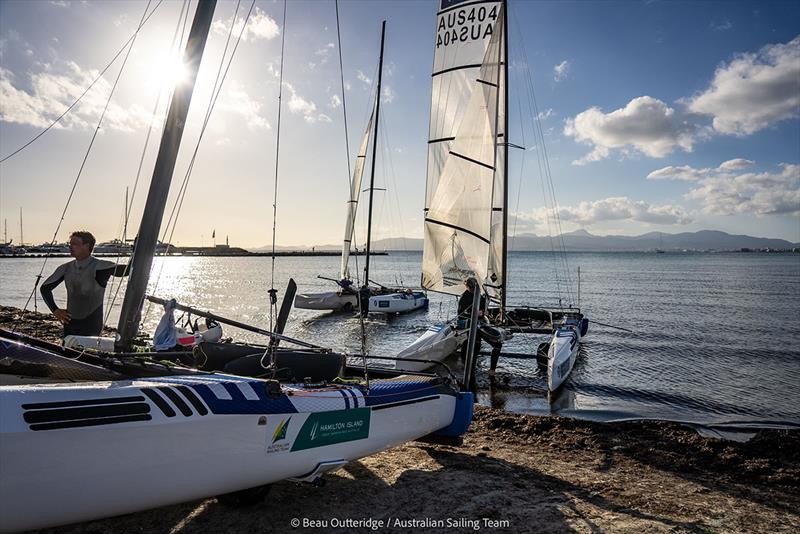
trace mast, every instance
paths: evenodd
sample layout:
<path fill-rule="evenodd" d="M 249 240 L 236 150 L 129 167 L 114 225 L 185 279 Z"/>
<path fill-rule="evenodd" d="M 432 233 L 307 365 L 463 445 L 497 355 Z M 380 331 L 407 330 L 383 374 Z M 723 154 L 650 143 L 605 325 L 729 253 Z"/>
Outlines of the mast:
<path fill-rule="evenodd" d="M 196 79 L 217 0 L 199 0 L 184 53 L 184 62 L 190 75 L 186 83 L 175 88 L 165 124 L 151 183 L 130 266 L 130 275 L 118 325 L 118 337 L 115 343 L 115 351 L 130 351 L 133 338 L 137 333 L 145 294 L 155 249 L 177 156 L 186 121 Z"/>
<path fill-rule="evenodd" d="M 382 72 L 384 48 L 385 29 L 386 21 L 382 21 L 381 41 L 377 87 L 373 143 L 370 184 L 369 193 L 368 220 L 366 247 L 366 262 L 364 272 L 364 283 L 363 287 L 367 289 L 369 282 L 369 270 L 371 243 L 371 229 L 372 223 L 373 201 L 375 171 L 378 128 L 381 91 Z M 367 310 L 362 310 L 363 314 Z"/>
<path fill-rule="evenodd" d="M 503 14 L 502 55 L 501 60 L 505 62 L 503 69 L 503 134 L 504 162 L 503 177 L 504 185 L 503 189 L 502 254 L 500 320 L 504 320 L 506 312 L 506 297 L 508 285 L 507 278 L 508 246 L 508 170 L 509 166 L 508 149 L 508 87 L 508 32 L 507 1 L 503 0 L 501 6 Z M 498 65 L 499 70 L 502 65 Z"/>
<path fill-rule="evenodd" d="M 21 206 L 20 208 L 20 241 L 19 246 L 23 246 L 24 244 L 23 229 L 23 211 Z"/>

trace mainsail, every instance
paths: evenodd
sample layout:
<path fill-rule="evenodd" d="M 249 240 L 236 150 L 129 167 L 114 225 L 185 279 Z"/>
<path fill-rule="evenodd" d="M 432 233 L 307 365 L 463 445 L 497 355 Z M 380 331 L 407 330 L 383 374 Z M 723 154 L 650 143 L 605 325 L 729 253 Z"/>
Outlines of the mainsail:
<path fill-rule="evenodd" d="M 348 202 L 347 214 L 341 260 L 340 276 L 342 280 L 346 279 L 350 279 L 349 267 L 348 263 L 353 236 L 358 203 L 360 194 L 363 171 L 365 166 L 367 151 L 369 143 L 370 133 L 372 129 L 373 114 L 371 114 L 359 149 L 351 182 L 350 196 Z"/>
<path fill-rule="evenodd" d="M 505 200 L 505 58 L 502 2 L 480 2 L 463 5 L 465 1 L 443 0 L 438 16 L 430 125 L 422 284 L 426 289 L 457 294 L 463 291 L 462 280 L 475 276 L 493 298 L 502 300 L 505 246 L 504 218 Z"/>

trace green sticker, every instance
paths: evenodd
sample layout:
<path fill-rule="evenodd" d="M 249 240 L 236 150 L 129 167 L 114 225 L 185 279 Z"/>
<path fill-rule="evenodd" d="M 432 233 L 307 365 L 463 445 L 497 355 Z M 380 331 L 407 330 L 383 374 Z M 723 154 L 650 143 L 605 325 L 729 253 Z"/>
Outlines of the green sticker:
<path fill-rule="evenodd" d="M 291 450 L 296 451 L 367 438 L 369 434 L 371 408 L 358 408 L 356 409 L 314 413 L 307 418 L 297 436 Z"/>

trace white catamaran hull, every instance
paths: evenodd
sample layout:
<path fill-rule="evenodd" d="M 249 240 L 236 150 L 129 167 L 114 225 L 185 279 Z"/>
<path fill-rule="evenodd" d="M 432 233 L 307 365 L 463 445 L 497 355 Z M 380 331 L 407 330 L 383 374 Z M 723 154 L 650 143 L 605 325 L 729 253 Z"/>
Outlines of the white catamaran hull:
<path fill-rule="evenodd" d="M 358 295 L 350 293 L 341 293 L 332 291 L 328 292 L 309 294 L 296 294 L 294 301 L 294 307 L 299 309 L 328 310 L 336 311 L 343 310 L 347 311 L 357 309 L 358 305 Z"/>
<path fill-rule="evenodd" d="M 0 387 L 0 530 L 5 532 L 42 528 L 122 514 L 268 484 L 291 477 L 302 478 L 452 425 L 456 411 L 457 395 L 439 383 L 411 378 L 376 382 L 365 396 L 359 388 L 332 387 L 312 389 L 288 385 L 276 395 L 267 394 L 267 382 L 227 375 L 194 375 L 116 381 Z"/>
<path fill-rule="evenodd" d="M 419 292 L 398 292 L 370 297 L 369 302 L 369 313 L 376 313 L 399 314 L 427 308 L 429 303 L 427 296 L 423 293 Z"/>
<path fill-rule="evenodd" d="M 430 326 L 425 333 L 404 350 L 397 354 L 397 358 L 409 358 L 417 360 L 429 360 L 429 362 L 405 361 L 395 361 L 395 369 L 406 371 L 422 371 L 434 367 L 436 362 L 442 362 L 449 356 L 455 353 L 466 339 L 468 331 L 455 329 L 448 324 Z"/>
<path fill-rule="evenodd" d="M 548 386 L 548 390 L 552 392 L 559 388 L 569 375 L 575 363 L 579 348 L 580 334 L 575 327 L 564 327 L 557 329 L 552 338 L 548 352 L 547 368 Z"/>

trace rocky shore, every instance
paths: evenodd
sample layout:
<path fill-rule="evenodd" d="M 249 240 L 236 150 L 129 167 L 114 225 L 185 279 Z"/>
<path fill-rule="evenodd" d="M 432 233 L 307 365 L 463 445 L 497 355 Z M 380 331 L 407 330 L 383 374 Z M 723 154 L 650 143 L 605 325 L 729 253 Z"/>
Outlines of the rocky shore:
<path fill-rule="evenodd" d="M 412 442 L 349 464 L 338 472 L 326 475 L 323 487 L 287 482 L 275 483 L 263 503 L 246 508 L 228 508 L 214 498 L 56 529 L 51 532 L 125 533 L 130 532 L 176 533 L 181 532 L 531 532 L 799 532 L 800 527 L 800 432 L 781 430 L 763 430 L 745 444 L 702 437 L 692 430 L 671 423 L 647 422 L 605 424 L 554 417 L 530 417 L 477 406 L 473 424 L 461 447 Z M 47 316 L 0 306 L 0 326 L 55 339 L 60 327 Z"/>

